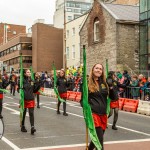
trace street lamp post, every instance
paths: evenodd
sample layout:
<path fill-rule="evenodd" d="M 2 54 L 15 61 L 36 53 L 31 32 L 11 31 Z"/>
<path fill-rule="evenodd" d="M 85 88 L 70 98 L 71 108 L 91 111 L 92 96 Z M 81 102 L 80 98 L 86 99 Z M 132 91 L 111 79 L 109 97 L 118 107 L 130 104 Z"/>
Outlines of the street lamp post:
<path fill-rule="evenodd" d="M 65 4 L 66 6 L 66 1 L 64 0 L 64 52 L 63 50 L 64 56 L 64 67 L 65 71 L 67 67 L 67 63 L 66 52 L 66 12 L 65 8 L 66 10 Z"/>

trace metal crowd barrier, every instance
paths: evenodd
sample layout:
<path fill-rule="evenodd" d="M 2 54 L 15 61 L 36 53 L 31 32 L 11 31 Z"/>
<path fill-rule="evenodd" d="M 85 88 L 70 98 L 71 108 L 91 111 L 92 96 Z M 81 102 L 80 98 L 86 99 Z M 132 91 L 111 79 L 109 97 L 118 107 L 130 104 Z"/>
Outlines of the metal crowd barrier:
<path fill-rule="evenodd" d="M 137 99 L 148 101 L 150 101 L 150 88 L 147 88 L 143 90 L 139 87 L 128 87 L 130 86 L 126 87 L 125 89 L 121 89 L 119 92 L 120 97 L 122 98 Z"/>

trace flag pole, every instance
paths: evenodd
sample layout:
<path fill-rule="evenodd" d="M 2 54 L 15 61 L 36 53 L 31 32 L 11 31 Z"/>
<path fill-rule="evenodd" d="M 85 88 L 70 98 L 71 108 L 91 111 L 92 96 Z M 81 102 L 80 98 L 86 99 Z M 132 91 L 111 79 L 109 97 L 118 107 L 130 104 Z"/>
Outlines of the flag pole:
<path fill-rule="evenodd" d="M 88 128 L 86 124 L 86 150 L 88 150 Z M 83 50 L 85 50 L 85 45 L 83 45 Z"/>
<path fill-rule="evenodd" d="M 86 150 L 88 150 L 88 127 L 86 125 Z"/>

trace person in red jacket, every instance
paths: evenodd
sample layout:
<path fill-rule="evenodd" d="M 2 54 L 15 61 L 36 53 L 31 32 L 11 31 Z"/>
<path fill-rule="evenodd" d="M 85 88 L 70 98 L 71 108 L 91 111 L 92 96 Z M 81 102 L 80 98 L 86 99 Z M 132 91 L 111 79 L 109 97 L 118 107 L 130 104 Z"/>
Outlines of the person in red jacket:
<path fill-rule="evenodd" d="M 34 126 L 34 110 L 35 104 L 34 93 L 36 93 L 40 88 L 43 83 L 38 81 L 36 83 L 36 81 L 34 82 L 31 78 L 31 73 L 29 69 L 26 69 L 24 72 L 23 88 L 24 94 L 24 109 L 22 123 L 21 128 L 21 132 L 27 132 L 27 129 L 25 127 L 25 118 L 27 110 L 28 109 L 30 121 L 31 127 L 31 134 L 33 135 L 36 130 Z M 18 85 L 18 89 L 20 87 L 19 83 Z"/>

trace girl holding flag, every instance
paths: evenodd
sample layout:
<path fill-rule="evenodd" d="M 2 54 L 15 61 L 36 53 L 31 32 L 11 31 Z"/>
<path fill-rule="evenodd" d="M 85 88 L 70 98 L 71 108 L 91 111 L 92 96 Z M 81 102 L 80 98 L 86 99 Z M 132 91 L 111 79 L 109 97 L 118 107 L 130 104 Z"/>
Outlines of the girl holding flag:
<path fill-rule="evenodd" d="M 68 114 L 66 112 L 66 106 L 67 92 L 67 86 L 68 88 L 67 79 L 65 77 L 65 71 L 61 69 L 60 72 L 59 76 L 57 80 L 56 86 L 57 86 L 60 97 L 61 98 L 66 101 L 64 102 L 63 103 L 63 114 L 64 116 L 68 116 Z M 57 109 L 57 114 L 60 114 L 60 109 L 59 111 L 61 102 L 62 101 L 58 100 Z"/>
<path fill-rule="evenodd" d="M 105 130 L 107 126 L 107 98 L 109 91 L 109 89 L 106 82 L 106 79 L 104 75 L 104 67 L 100 64 L 96 64 L 92 67 L 88 82 L 88 101 L 91 108 L 93 119 L 97 136 L 101 145 L 102 149 L 103 150 L 103 138 Z M 94 143 L 91 141 L 88 148 L 89 150 L 93 150 L 95 147 Z"/>
<path fill-rule="evenodd" d="M 21 124 L 21 131 L 23 132 L 27 132 L 26 128 L 25 127 L 25 118 L 27 110 L 28 107 L 28 109 L 29 115 L 31 127 L 31 134 L 33 135 L 36 130 L 34 126 L 34 108 L 35 106 L 34 93 L 38 91 L 43 83 L 41 82 L 34 82 L 31 78 L 31 73 L 29 69 L 27 69 L 24 71 L 23 84 L 24 100 L 24 109 L 23 116 Z M 20 84 L 17 86 L 20 87 Z"/>
<path fill-rule="evenodd" d="M 112 116 L 113 112 L 114 109 L 114 116 L 112 128 L 114 130 L 118 130 L 117 126 L 116 128 L 116 123 L 118 119 L 119 105 L 119 98 L 118 94 L 119 88 L 125 88 L 126 86 L 126 84 L 121 84 L 117 81 L 115 80 L 116 78 L 115 72 L 113 71 L 109 71 L 107 81 L 108 87 L 109 85 L 110 91 L 109 96 L 111 100 L 110 105 L 110 112 L 108 118 Z"/>
<path fill-rule="evenodd" d="M 1 113 L 2 113 L 2 109 L 3 97 L 3 92 L 5 92 L 5 90 L 4 89 L 8 86 L 9 82 L 6 82 L 8 81 L 4 79 L 0 73 L 0 116 L 1 120 L 3 117 Z M 6 90 L 6 92 L 7 92 L 7 91 Z"/>

